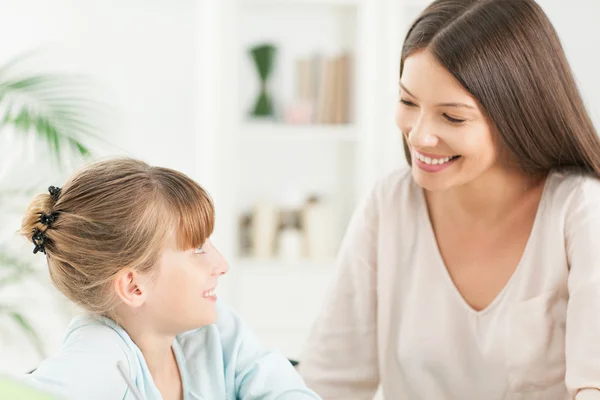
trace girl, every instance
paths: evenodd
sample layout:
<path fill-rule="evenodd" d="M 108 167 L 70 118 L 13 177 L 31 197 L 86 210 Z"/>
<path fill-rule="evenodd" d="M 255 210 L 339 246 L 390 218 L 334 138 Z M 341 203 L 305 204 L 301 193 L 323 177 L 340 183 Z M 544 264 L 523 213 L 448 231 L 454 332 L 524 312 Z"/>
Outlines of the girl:
<path fill-rule="evenodd" d="M 38 195 L 27 210 L 21 232 L 34 243 L 34 253 L 45 254 L 53 283 L 64 295 L 89 312 L 72 321 L 59 354 L 42 362 L 38 369 L 25 380 L 33 385 L 69 399 L 103 400 L 202 399 L 318 399 L 316 395 L 308 390 L 287 360 L 277 353 L 264 350 L 235 314 L 217 301 L 215 290 L 219 277 L 228 272 L 228 265 L 209 239 L 214 225 L 213 205 L 208 195 L 199 185 L 183 174 L 166 168 L 153 167 L 133 159 L 119 159 L 95 163 L 76 173 L 62 188 L 50 187 L 48 194 Z"/>

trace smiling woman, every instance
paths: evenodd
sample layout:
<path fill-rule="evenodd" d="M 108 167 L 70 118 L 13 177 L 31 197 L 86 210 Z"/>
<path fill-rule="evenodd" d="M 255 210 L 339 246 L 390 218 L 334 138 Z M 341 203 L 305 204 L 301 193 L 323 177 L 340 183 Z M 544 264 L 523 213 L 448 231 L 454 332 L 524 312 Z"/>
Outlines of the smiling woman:
<path fill-rule="evenodd" d="M 401 55 L 400 94 L 396 117 L 410 169 L 397 171 L 382 179 L 355 212 L 338 257 L 338 273 L 300 361 L 300 370 L 310 387 L 327 399 L 368 399 L 380 385 L 385 399 L 505 399 L 600 399 L 600 254 L 597 242 L 600 232 L 600 141 L 585 109 L 557 35 L 542 9 L 532 0 L 437 0 L 424 10 L 408 31 Z"/>
<path fill-rule="evenodd" d="M 421 50 L 406 59 L 403 65 L 400 98 L 397 115 L 397 123 L 410 150 L 408 155 L 410 162 L 414 162 L 414 177 L 418 184 L 426 189 L 435 190 L 469 182 L 496 163 L 496 154 L 491 125 L 482 111 L 478 101 L 463 88 L 459 83 L 436 59 L 430 51 Z M 446 174 L 432 174 L 444 170 Z"/>

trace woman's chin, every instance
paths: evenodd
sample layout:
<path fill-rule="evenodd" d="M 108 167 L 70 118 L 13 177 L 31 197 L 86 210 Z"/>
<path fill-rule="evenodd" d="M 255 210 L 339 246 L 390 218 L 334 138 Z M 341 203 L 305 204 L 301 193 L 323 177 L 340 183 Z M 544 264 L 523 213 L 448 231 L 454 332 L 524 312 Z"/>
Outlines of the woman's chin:
<path fill-rule="evenodd" d="M 434 174 L 423 171 L 417 166 L 413 165 L 412 168 L 412 174 L 413 178 L 417 184 L 419 186 L 425 190 L 430 191 L 440 191 L 448 189 L 452 186 L 452 181 L 451 177 L 447 176 L 441 176 L 441 174 Z"/>

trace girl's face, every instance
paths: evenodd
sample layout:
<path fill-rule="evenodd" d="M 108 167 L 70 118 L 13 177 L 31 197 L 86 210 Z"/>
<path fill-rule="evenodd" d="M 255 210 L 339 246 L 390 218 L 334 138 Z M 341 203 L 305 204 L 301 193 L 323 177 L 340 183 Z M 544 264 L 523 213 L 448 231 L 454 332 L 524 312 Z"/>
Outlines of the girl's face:
<path fill-rule="evenodd" d="M 405 61 L 400 86 L 400 98 L 396 119 L 397 125 L 404 136 L 411 151 L 413 177 L 420 186 L 429 190 L 443 190 L 456 186 L 463 185 L 475 180 L 491 169 L 497 166 L 497 154 L 493 140 L 491 128 L 477 102 L 435 58 L 429 51 L 420 51 L 408 57 Z"/>
<path fill-rule="evenodd" d="M 227 262 L 208 239 L 200 248 L 184 250 L 177 250 L 175 233 L 168 236 L 157 265 L 157 274 L 148 287 L 148 292 L 143 307 L 156 323 L 158 329 L 163 329 L 165 333 L 177 333 L 215 323 L 217 317 L 215 305 L 216 299 L 215 290 L 220 276 L 228 272 Z"/>

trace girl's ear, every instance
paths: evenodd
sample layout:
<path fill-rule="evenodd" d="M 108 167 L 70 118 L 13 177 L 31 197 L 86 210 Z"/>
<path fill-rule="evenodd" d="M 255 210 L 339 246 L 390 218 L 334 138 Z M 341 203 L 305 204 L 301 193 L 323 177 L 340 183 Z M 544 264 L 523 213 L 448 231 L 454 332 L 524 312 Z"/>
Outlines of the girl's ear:
<path fill-rule="evenodd" d="M 117 295 L 121 300 L 122 302 L 131 307 L 140 307 L 146 301 L 148 289 L 147 291 L 146 279 L 133 269 L 127 268 L 120 271 L 113 283 L 113 287 Z"/>

